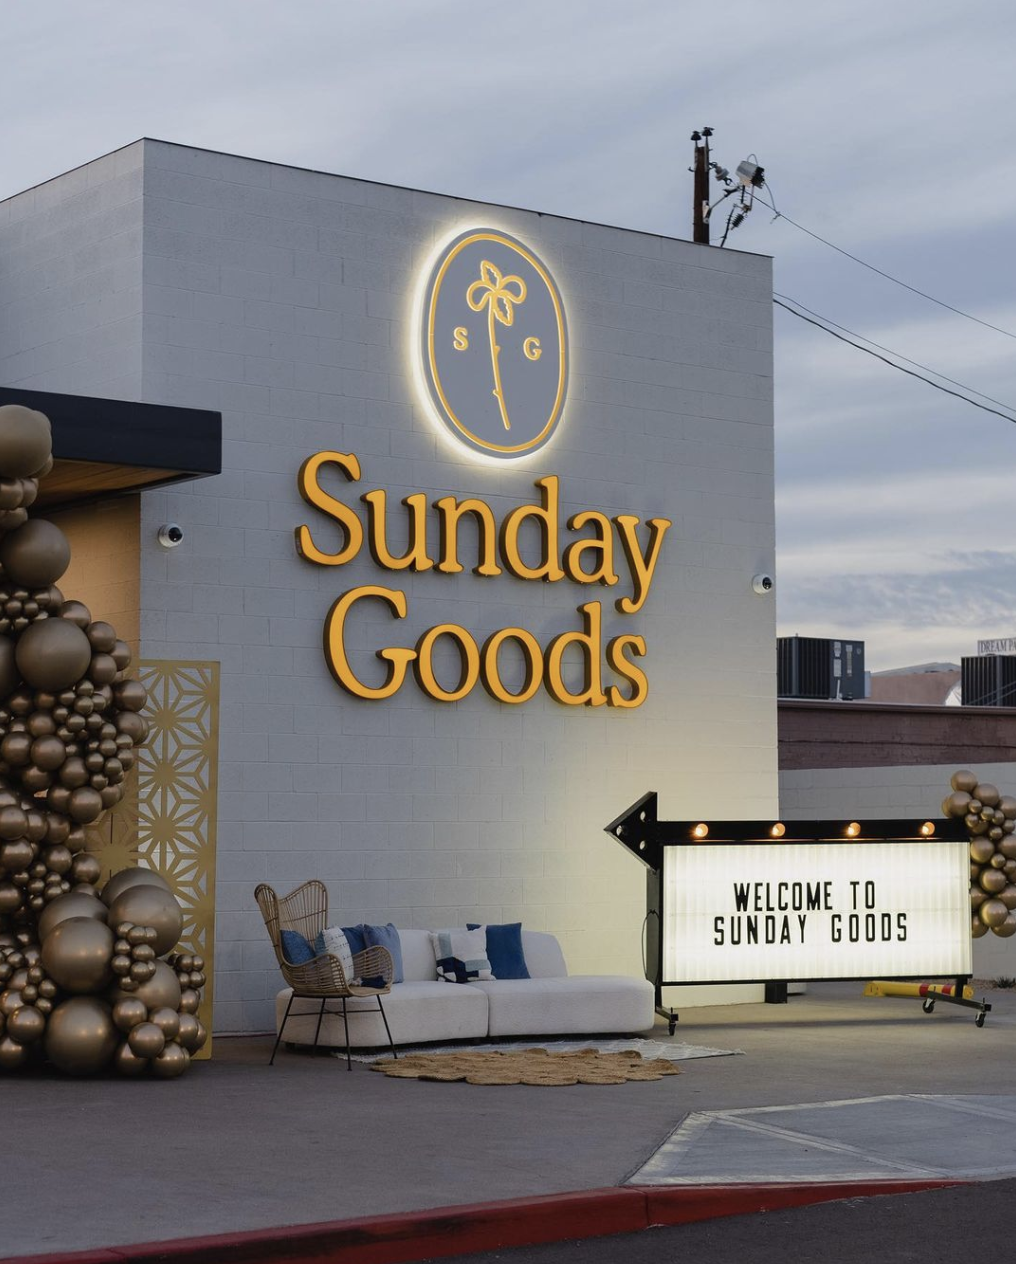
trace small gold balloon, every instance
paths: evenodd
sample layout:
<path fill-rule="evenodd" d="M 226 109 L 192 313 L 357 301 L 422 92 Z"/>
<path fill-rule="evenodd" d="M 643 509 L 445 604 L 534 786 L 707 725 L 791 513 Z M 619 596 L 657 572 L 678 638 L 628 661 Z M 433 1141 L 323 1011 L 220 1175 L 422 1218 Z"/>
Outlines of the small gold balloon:
<path fill-rule="evenodd" d="M 978 886 L 971 888 L 969 894 L 971 907 L 976 910 L 988 897 L 982 888 Z"/>
<path fill-rule="evenodd" d="M 996 787 L 989 783 L 978 783 L 973 792 L 973 796 L 986 806 L 994 808 L 999 802 L 1001 797 L 1000 793 Z"/>
<path fill-rule="evenodd" d="M 1016 934 L 1016 912 L 1010 912 L 1008 916 L 1004 922 L 992 928 L 992 933 L 1003 938 L 1008 938 Z"/>
<path fill-rule="evenodd" d="M 208 1033 L 206 1028 L 199 1020 L 198 1025 L 198 1038 L 197 1051 L 204 1047 L 208 1037 Z"/>
<path fill-rule="evenodd" d="M 135 1027 L 147 1020 L 147 1008 L 141 1000 L 136 998 L 126 998 L 115 1003 L 112 1010 L 112 1015 L 114 1023 L 121 1032 L 128 1033 Z"/>
<path fill-rule="evenodd" d="M 969 834 L 976 835 L 980 835 L 986 833 L 988 826 L 987 822 L 981 819 L 979 815 L 969 814 L 964 819 L 964 824 Z"/>
<path fill-rule="evenodd" d="M 990 867 L 982 871 L 979 881 L 984 890 L 993 895 L 998 893 L 1008 884 L 1005 875 L 998 870 Z"/>
<path fill-rule="evenodd" d="M 6 1027 L 7 1035 L 21 1045 L 29 1045 L 41 1038 L 46 1028 L 46 1019 L 40 1010 L 31 1005 L 25 1005 L 9 1017 Z"/>
<path fill-rule="evenodd" d="M 194 1014 L 185 1012 L 178 1016 L 178 1032 L 175 1038 L 182 1047 L 190 1053 L 196 1052 L 199 1047 L 199 1039 L 201 1032 L 200 1025 Z"/>
<path fill-rule="evenodd" d="M 1012 820 L 1016 820 L 1016 797 L 1008 795 L 1004 795 L 1000 797 L 998 806 L 1006 819 Z"/>
<path fill-rule="evenodd" d="M 978 864 L 983 864 L 989 862 L 994 852 L 994 845 L 988 838 L 979 837 L 972 840 L 969 845 L 969 851 L 971 859 Z"/>
<path fill-rule="evenodd" d="M 166 1007 L 153 1010 L 149 1017 L 149 1021 L 161 1029 L 168 1041 L 175 1040 L 179 1034 L 180 1026 L 180 1016 L 177 1011 Z"/>
<path fill-rule="evenodd" d="M 130 957 L 124 954 L 117 954 L 113 956 L 110 965 L 114 974 L 121 977 L 129 974 L 131 969 L 132 961 Z"/>
<path fill-rule="evenodd" d="M 154 962 L 133 961 L 129 968 L 129 972 L 130 978 L 139 984 L 147 983 L 154 975 L 155 971 Z"/>
<path fill-rule="evenodd" d="M 1016 860 L 1016 837 L 1005 836 L 998 845 L 998 850 L 1008 859 Z"/>
<path fill-rule="evenodd" d="M 0 1041 L 0 1069 L 7 1071 L 17 1070 L 25 1063 L 28 1057 L 28 1049 L 15 1041 L 8 1036 L 4 1036 Z"/>
<path fill-rule="evenodd" d="M 963 792 L 955 792 L 945 798 L 942 805 L 943 816 L 952 817 L 964 817 L 969 810 L 970 794 Z"/>
<path fill-rule="evenodd" d="M 166 1036 L 159 1026 L 151 1022 L 146 1021 L 132 1028 L 128 1035 L 128 1043 L 131 1050 L 137 1057 L 151 1059 L 162 1053 L 166 1043 Z"/>
<path fill-rule="evenodd" d="M 959 792 L 972 793 L 977 785 L 977 777 L 972 771 L 966 770 L 958 770 L 953 775 L 950 783 L 953 790 Z"/>
<path fill-rule="evenodd" d="M 174 1042 L 168 1042 L 161 1054 L 152 1061 L 152 1068 L 155 1074 L 163 1078 L 175 1078 L 185 1073 L 190 1061 L 190 1055 L 178 1044 Z"/>
<path fill-rule="evenodd" d="M 979 917 L 975 914 L 971 924 L 971 932 L 972 938 L 976 939 L 980 938 L 989 933 L 987 925 L 982 922 Z"/>
<path fill-rule="evenodd" d="M 1003 901 L 999 899 L 989 899 L 983 903 L 978 911 L 978 915 L 983 923 L 990 928 L 997 927 L 1005 921 L 1009 914 L 1009 910 Z"/>
<path fill-rule="evenodd" d="M 192 1014 L 196 1014 L 200 1005 L 200 997 L 198 992 L 192 989 L 188 988 L 182 990 L 179 1002 L 178 1008 L 181 1013 Z"/>
<path fill-rule="evenodd" d="M 998 893 L 998 899 L 1011 911 L 1016 909 L 1016 884 L 1009 883 L 1002 891 Z"/>
<path fill-rule="evenodd" d="M 126 1040 L 118 1046 L 113 1058 L 113 1069 L 119 1074 L 126 1076 L 137 1076 L 143 1074 L 147 1068 L 148 1064 L 147 1060 L 134 1054 Z"/>

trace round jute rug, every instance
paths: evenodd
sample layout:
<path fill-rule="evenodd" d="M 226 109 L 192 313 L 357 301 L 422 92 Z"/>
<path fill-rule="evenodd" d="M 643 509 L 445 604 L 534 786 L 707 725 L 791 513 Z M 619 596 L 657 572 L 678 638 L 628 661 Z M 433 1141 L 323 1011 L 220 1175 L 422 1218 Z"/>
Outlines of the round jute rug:
<path fill-rule="evenodd" d="M 566 1052 L 552 1052 L 538 1047 L 514 1051 L 479 1051 L 407 1055 L 396 1060 L 384 1059 L 372 1064 L 370 1069 L 394 1078 L 408 1078 L 446 1082 L 464 1081 L 476 1085 L 503 1085 L 568 1086 L 578 1084 L 611 1085 L 655 1080 L 680 1073 L 678 1067 L 665 1058 L 645 1060 L 636 1050 L 603 1053 L 593 1048 Z"/>

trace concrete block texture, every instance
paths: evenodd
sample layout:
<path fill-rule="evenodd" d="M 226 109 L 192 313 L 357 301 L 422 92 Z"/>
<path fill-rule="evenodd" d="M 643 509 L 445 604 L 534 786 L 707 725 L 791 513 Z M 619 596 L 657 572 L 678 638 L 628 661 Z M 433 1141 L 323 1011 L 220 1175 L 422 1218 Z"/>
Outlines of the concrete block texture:
<path fill-rule="evenodd" d="M 763 816 L 777 810 L 773 601 L 752 594 L 751 575 L 774 567 L 770 261 L 759 257 L 146 140 L 131 147 L 126 171 L 110 160 L 52 182 L 47 210 L 24 206 L 0 239 L 0 269 L 24 276 L 0 332 L 0 381 L 99 392 L 80 340 L 98 338 L 102 372 L 146 401 L 223 410 L 224 475 L 141 497 L 142 652 L 148 657 L 217 657 L 222 671 L 220 830 L 236 842 L 220 871 L 219 941 L 230 976 L 216 1009 L 221 1031 L 256 1031 L 266 1023 L 278 977 L 265 956 L 252 888 L 267 875 L 280 892 L 316 875 L 327 880 L 336 923 L 376 920 L 435 926 L 475 919 L 514 920 L 558 934 L 573 972 L 641 973 L 643 869 L 604 834 L 603 826 L 648 789 L 659 790 L 663 815 Z M 414 299 L 422 271 L 440 243 L 466 224 L 501 227 L 525 240 L 547 263 L 564 297 L 572 368 L 564 415 L 555 439 L 535 457 L 511 464 L 480 461 L 438 429 L 417 384 Z M 537 478 L 559 477 L 561 548 L 578 536 L 565 523 L 582 510 L 637 517 L 670 519 L 648 598 L 636 614 L 615 609 L 634 589 L 620 546 L 615 586 L 474 575 L 475 527 L 461 532 L 462 573 L 379 569 L 365 547 L 343 566 L 313 566 L 295 553 L 293 530 L 306 523 L 322 549 L 338 549 L 343 531 L 300 498 L 296 474 L 306 457 L 325 449 L 358 456 L 361 480 L 326 479 L 327 489 L 366 522 L 365 493 L 386 491 L 389 548 L 405 553 L 409 520 L 401 499 L 423 493 L 428 555 L 437 556 L 439 498 L 483 498 L 498 519 L 538 497 Z M 412 673 L 388 701 L 354 699 L 334 682 L 323 659 L 322 628 L 333 601 L 362 584 L 405 592 L 404 620 L 375 601 L 349 620 L 349 660 L 365 682 L 383 679 L 378 649 L 413 645 L 427 629 L 445 621 L 465 627 L 479 644 L 499 627 L 522 626 L 545 648 L 555 635 L 581 629 L 583 604 L 602 604 L 603 642 L 622 634 L 645 636 L 649 697 L 637 710 L 563 705 L 542 691 L 521 706 L 496 702 L 478 686 L 459 702 L 436 702 L 422 693 Z M 85 286 L 86 311 L 67 318 L 51 289 L 79 284 L 86 262 L 104 298 L 129 290 L 137 307 L 104 304 Z M 155 536 L 170 507 L 188 535 L 168 561 Z M 90 193 L 86 217 L 65 211 L 55 238 L 42 220 Z M 443 682 L 455 677 L 458 657 L 445 645 L 434 661 Z M 568 689 L 580 688 L 583 663 L 569 650 L 563 668 Z M 59 333 L 46 340 L 18 332 L 60 318 Z M 521 686 L 523 664 L 504 652 L 505 674 Z M 523 532 L 526 556 L 540 542 Z"/>

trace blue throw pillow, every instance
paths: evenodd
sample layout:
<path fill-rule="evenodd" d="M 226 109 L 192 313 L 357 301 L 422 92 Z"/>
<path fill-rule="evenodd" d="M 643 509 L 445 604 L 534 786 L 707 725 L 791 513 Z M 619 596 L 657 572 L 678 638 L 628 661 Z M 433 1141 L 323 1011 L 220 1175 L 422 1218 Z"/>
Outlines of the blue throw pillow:
<path fill-rule="evenodd" d="M 294 965 L 304 964 L 314 959 L 315 953 L 307 939 L 301 933 L 284 928 L 281 932 L 281 942 L 283 955 L 287 963 Z"/>
<path fill-rule="evenodd" d="M 525 961 L 521 935 L 521 923 L 496 925 L 489 924 L 485 926 L 486 936 L 487 956 L 495 979 L 530 979 L 530 975 Z M 479 924 L 468 923 L 467 928 L 471 930 L 480 928 Z"/>
<path fill-rule="evenodd" d="M 388 950 L 391 956 L 393 964 L 393 983 L 400 983 L 404 981 L 404 971 L 401 944 L 398 931 L 392 922 L 384 926 L 370 925 L 363 925 L 363 930 L 367 947 L 382 947 Z"/>

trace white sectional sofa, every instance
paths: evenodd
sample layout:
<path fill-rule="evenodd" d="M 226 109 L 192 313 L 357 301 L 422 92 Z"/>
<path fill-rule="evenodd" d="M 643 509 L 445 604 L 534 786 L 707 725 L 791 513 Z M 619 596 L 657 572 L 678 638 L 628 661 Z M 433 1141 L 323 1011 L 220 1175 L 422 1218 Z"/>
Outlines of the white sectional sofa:
<path fill-rule="evenodd" d="M 650 1029 L 654 1023 L 654 991 L 649 981 L 622 976 L 569 976 L 561 948 L 553 934 L 522 930 L 523 949 L 530 980 L 492 980 L 458 984 L 438 981 L 433 948 L 427 930 L 399 930 L 405 978 L 382 998 L 395 1045 L 468 1039 L 596 1034 L 630 1034 Z M 376 1000 L 372 997 L 347 1000 L 350 1046 L 356 1048 L 387 1046 L 388 1042 Z M 287 1044 L 314 1045 L 320 1007 L 318 1000 L 295 1000 L 283 1036 Z M 341 1007 L 332 1001 L 321 1022 L 318 1044 L 345 1048 L 346 1042 Z M 279 992 L 276 1001 L 276 1028 L 281 1025 L 292 992 L 288 988 Z"/>

